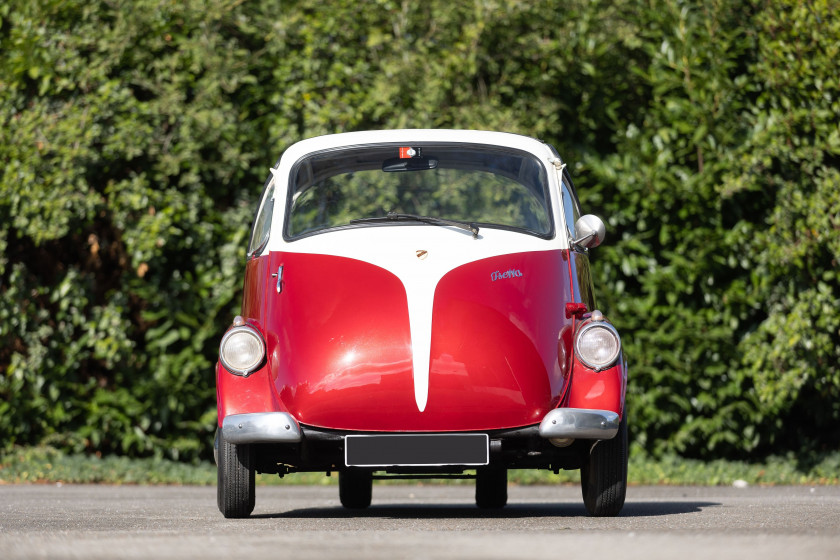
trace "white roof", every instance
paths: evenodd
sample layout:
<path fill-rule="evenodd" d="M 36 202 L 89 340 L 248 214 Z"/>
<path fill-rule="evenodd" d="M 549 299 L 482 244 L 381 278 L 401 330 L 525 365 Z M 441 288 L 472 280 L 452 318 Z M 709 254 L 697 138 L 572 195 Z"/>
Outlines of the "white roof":
<path fill-rule="evenodd" d="M 417 142 L 456 143 L 460 142 L 511 147 L 543 156 L 551 156 L 551 151 L 547 144 L 533 138 L 512 133 L 468 130 L 436 129 L 401 129 L 397 130 L 387 130 L 352 132 L 320 136 L 299 141 L 288 148 L 283 155 L 283 164 L 288 165 L 310 152 L 349 146 L 382 143 L 404 143 L 408 145 Z"/>

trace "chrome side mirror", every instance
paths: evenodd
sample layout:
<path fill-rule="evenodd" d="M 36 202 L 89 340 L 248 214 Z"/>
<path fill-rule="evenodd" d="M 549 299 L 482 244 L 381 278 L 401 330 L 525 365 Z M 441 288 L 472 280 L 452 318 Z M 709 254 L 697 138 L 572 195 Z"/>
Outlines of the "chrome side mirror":
<path fill-rule="evenodd" d="M 579 218 L 575 224 L 575 230 L 577 235 L 576 239 L 572 240 L 572 245 L 578 245 L 584 248 L 589 249 L 599 246 L 603 241 L 605 237 L 605 226 L 602 220 L 595 215 L 587 214 Z"/>

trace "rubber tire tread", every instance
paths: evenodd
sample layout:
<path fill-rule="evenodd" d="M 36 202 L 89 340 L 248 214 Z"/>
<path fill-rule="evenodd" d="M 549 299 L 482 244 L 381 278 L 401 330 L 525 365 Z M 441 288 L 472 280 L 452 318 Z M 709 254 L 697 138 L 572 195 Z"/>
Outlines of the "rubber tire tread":
<path fill-rule="evenodd" d="M 251 514 L 255 506 L 255 473 L 253 448 L 249 445 L 236 445 L 230 443 L 219 437 L 219 462 L 217 468 L 217 501 L 219 509 L 225 518 L 246 518 Z"/>
<path fill-rule="evenodd" d="M 342 506 L 349 509 L 364 509 L 370 506 L 372 499 L 372 473 L 368 472 L 351 470 L 344 470 L 339 472 L 339 496 Z"/>
<path fill-rule="evenodd" d="M 475 501 L 478 507 L 484 509 L 496 509 L 504 507 L 507 502 L 508 496 L 507 492 L 508 472 L 506 468 L 485 467 L 477 469 L 476 476 Z"/>
<path fill-rule="evenodd" d="M 614 438 L 597 442 L 590 450 L 588 461 L 584 458 L 584 464 L 581 470 L 581 486 L 584 504 L 589 515 L 595 517 L 608 517 L 617 516 L 623 507 L 626 495 L 628 464 L 628 444 L 626 416 L 620 423 L 618 432 Z"/>

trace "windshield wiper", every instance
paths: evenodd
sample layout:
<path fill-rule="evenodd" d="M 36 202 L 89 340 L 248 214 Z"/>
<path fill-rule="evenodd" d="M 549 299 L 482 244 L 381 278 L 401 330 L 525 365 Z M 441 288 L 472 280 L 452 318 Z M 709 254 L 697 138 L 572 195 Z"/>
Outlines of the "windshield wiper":
<path fill-rule="evenodd" d="M 382 217 L 375 217 L 356 219 L 350 221 L 351 224 L 368 223 L 377 223 L 393 221 L 415 221 L 442 226 L 451 226 L 471 232 L 474 238 L 478 237 L 479 228 L 475 223 L 463 221 L 411 214 L 388 212 L 386 216 Z"/>

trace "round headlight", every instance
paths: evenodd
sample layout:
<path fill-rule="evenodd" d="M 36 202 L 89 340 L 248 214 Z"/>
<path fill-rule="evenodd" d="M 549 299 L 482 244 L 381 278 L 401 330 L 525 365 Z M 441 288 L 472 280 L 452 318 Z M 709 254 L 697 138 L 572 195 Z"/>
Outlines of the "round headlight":
<path fill-rule="evenodd" d="M 265 347 L 262 339 L 259 334 L 250 327 L 242 326 L 231 329 L 224 336 L 220 345 L 220 359 L 223 365 L 229 372 L 239 375 L 246 376 L 255 371 L 262 362 L 265 355 Z"/>
<path fill-rule="evenodd" d="M 578 334 L 575 344 L 576 353 L 583 364 L 595 370 L 602 370 L 613 365 L 618 358 L 621 348 L 620 339 L 617 332 L 609 323 L 599 322 L 591 322 L 583 327 Z"/>

